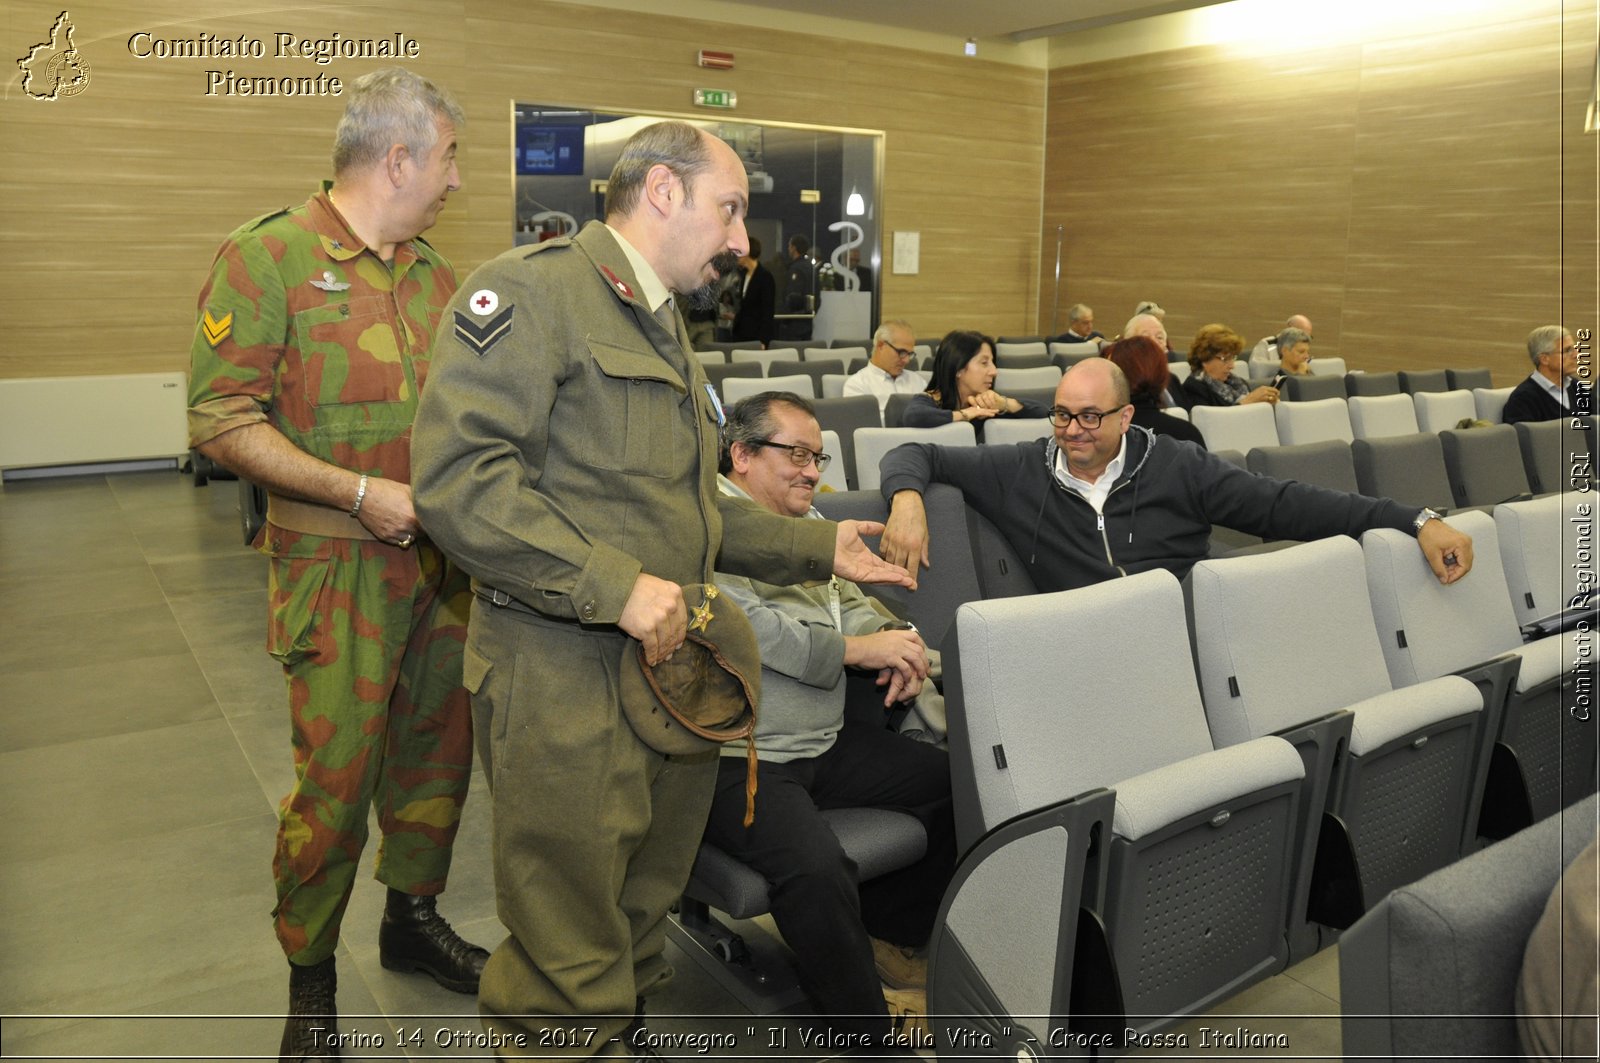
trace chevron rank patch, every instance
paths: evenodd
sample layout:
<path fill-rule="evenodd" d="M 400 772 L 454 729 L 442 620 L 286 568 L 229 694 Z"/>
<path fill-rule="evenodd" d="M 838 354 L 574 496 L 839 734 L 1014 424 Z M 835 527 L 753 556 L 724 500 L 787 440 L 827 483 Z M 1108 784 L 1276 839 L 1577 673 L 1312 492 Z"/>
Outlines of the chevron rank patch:
<path fill-rule="evenodd" d="M 216 348 L 230 335 L 233 321 L 233 315 L 231 311 L 225 314 L 219 319 L 215 318 L 210 311 L 206 310 L 203 315 L 202 328 L 206 340 L 212 348 Z"/>
<path fill-rule="evenodd" d="M 515 306 L 508 306 L 497 315 L 480 323 L 464 312 L 457 310 L 454 315 L 456 337 L 480 357 L 486 355 L 490 349 L 510 332 Z"/>

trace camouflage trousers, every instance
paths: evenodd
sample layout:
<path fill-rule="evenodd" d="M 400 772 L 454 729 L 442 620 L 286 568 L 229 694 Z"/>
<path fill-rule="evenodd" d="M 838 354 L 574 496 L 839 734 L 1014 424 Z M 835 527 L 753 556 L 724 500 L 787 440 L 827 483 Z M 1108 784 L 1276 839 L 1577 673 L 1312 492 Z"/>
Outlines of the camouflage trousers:
<path fill-rule="evenodd" d="M 426 541 L 407 551 L 378 542 L 304 536 L 268 524 L 262 548 L 270 554 L 268 651 L 284 665 L 288 685 L 296 783 L 281 803 L 273 867 L 277 890 L 276 933 L 291 962 L 313 965 L 333 953 L 368 829 L 369 810 L 375 804 L 382 837 L 375 876 L 392 889 L 427 896 L 443 891 L 472 767 L 471 705 L 460 681 L 470 593 L 469 580 Z"/>

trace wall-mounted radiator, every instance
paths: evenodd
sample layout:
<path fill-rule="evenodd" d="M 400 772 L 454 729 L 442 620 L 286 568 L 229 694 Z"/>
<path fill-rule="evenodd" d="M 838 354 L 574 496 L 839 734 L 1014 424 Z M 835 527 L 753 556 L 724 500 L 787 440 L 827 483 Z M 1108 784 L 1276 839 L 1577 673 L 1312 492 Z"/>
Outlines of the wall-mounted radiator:
<path fill-rule="evenodd" d="M 186 405 L 186 375 L 182 372 L 144 374 L 16 379 L 0 379 L 0 469 L 91 464 L 162 458 L 181 460 L 187 454 Z"/>

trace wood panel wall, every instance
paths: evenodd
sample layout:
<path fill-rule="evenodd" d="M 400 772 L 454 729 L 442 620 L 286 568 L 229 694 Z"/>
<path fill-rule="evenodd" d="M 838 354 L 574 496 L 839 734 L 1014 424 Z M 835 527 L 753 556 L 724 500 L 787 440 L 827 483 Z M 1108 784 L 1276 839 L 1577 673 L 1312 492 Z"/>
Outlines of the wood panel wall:
<path fill-rule="evenodd" d="M 270 39 L 275 32 L 374 38 L 402 31 L 422 43 L 422 57 L 406 64 L 456 92 L 468 114 L 461 165 L 464 184 L 428 237 L 465 272 L 510 246 L 513 210 L 511 104 L 517 100 L 647 112 L 688 113 L 693 87 L 733 87 L 740 96 L 734 118 L 883 130 L 886 136 L 883 232 L 921 232 L 921 273 L 882 275 L 883 313 L 908 319 L 920 336 L 965 326 L 1010 333 L 1029 331 L 1038 313 L 1038 250 L 1046 73 L 1036 69 L 807 35 L 533 0 L 409 0 L 372 7 L 325 5 L 268 10 L 234 1 L 197 10 L 171 0 L 127 4 L 89 0 L 71 5 L 76 45 L 91 67 L 91 84 L 78 96 L 46 103 L 24 98 L 16 72 L 6 84 L 0 127 L 0 378 L 169 370 L 186 366 L 198 290 L 222 236 L 252 216 L 302 201 L 324 176 L 340 99 L 206 97 L 204 70 L 229 69 L 258 76 L 327 73 L 350 81 L 380 62 L 340 59 L 321 67 L 303 60 L 136 59 L 127 38 L 143 29 L 162 37 L 193 37 L 200 32 Z M 60 8 L 27 3 L 7 8 L 5 54 L 17 56 L 46 36 Z M 733 72 L 703 71 L 693 64 L 699 48 L 734 51 L 739 67 Z"/>
<path fill-rule="evenodd" d="M 1498 385 L 1510 385 L 1529 372 L 1523 342 L 1531 327 L 1556 322 L 1593 329 L 1597 318 L 1596 137 L 1581 132 L 1594 67 L 1595 5 L 1550 0 L 1507 0 L 1503 20 L 1474 28 L 1319 47 L 1311 40 L 1247 55 L 1215 44 L 1059 69 L 1050 75 L 1041 284 L 1041 330 L 1050 326 L 1056 224 L 1066 227 L 1061 310 L 1077 300 L 1094 306 L 1101 330 L 1115 335 L 1141 298 L 1162 303 L 1173 345 L 1182 348 L 1202 324 L 1221 320 L 1253 341 L 1275 330 L 1290 313 L 1306 313 L 1315 325 L 1314 351 L 1371 371 L 1423 366 L 1491 366 Z"/>

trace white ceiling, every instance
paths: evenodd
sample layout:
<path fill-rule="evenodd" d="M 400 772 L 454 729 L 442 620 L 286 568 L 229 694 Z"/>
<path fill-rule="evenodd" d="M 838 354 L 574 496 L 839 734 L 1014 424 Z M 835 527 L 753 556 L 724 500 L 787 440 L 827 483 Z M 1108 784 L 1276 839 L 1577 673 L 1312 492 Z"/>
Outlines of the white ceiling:
<path fill-rule="evenodd" d="M 1172 12 L 1207 6 L 1223 0 L 736 0 L 742 6 L 760 7 L 797 14 L 837 18 L 900 29 L 946 34 L 960 38 L 1007 38 L 1016 43 Z"/>

